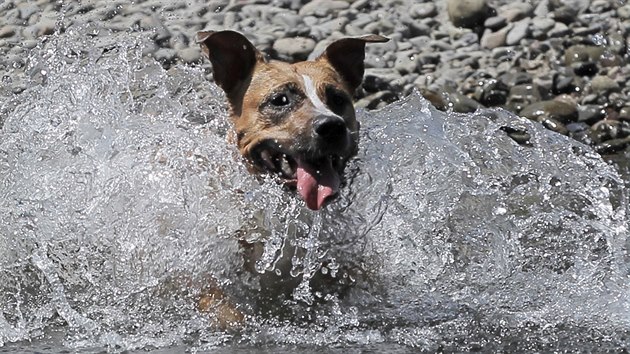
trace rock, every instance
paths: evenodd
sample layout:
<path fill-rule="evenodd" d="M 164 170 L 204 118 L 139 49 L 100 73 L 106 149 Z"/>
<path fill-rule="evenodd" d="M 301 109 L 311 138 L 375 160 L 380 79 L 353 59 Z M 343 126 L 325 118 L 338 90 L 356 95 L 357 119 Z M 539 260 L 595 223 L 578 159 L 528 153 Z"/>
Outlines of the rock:
<path fill-rule="evenodd" d="M 606 114 L 604 107 L 600 105 L 581 105 L 578 109 L 578 122 L 582 122 L 587 124 L 592 125 L 605 118 Z"/>
<path fill-rule="evenodd" d="M 484 23 L 484 27 L 488 29 L 495 30 L 499 29 L 503 27 L 507 24 L 507 22 L 506 18 L 500 15 L 498 16 L 493 16 L 486 19 Z"/>
<path fill-rule="evenodd" d="M 49 35 L 53 34 L 56 28 L 56 21 L 51 19 L 49 19 L 45 18 L 41 20 L 34 26 L 37 30 L 37 36 L 40 37 L 45 35 Z"/>
<path fill-rule="evenodd" d="M 627 4 L 617 8 L 617 14 L 620 18 L 625 19 L 630 19 L 630 4 Z"/>
<path fill-rule="evenodd" d="M 609 0 L 593 0 L 589 6 L 589 10 L 593 13 L 603 13 L 610 10 L 611 8 L 611 4 Z"/>
<path fill-rule="evenodd" d="M 566 49 L 565 53 L 564 58 L 565 65 L 569 66 L 574 63 L 583 62 L 598 62 L 603 54 L 607 51 L 605 48 L 600 46 L 584 45 L 574 45 Z"/>
<path fill-rule="evenodd" d="M 549 15 L 550 7 L 549 0 L 541 0 L 535 8 L 533 12 L 534 16 L 537 18 L 545 18 Z"/>
<path fill-rule="evenodd" d="M 607 76 L 603 75 L 597 75 L 592 78 L 591 83 L 591 88 L 594 93 L 605 94 L 610 92 L 619 91 L 620 87 L 618 83 L 612 79 Z"/>
<path fill-rule="evenodd" d="M 556 22 L 553 29 L 550 30 L 547 35 L 551 38 L 562 37 L 567 35 L 571 32 L 570 31 L 569 27 L 565 24 L 560 22 Z"/>
<path fill-rule="evenodd" d="M 17 27 L 10 25 L 5 25 L 1 27 L 0 28 L 0 38 L 6 38 L 13 37 L 16 33 L 15 28 Z"/>
<path fill-rule="evenodd" d="M 553 79 L 553 92 L 557 94 L 564 93 L 569 93 L 575 91 L 576 86 L 572 84 L 574 83 L 574 76 L 570 75 L 556 74 Z"/>
<path fill-rule="evenodd" d="M 605 119 L 596 123 L 591 127 L 590 131 L 590 135 L 592 139 L 595 143 L 600 143 L 607 140 L 616 139 L 627 138 L 630 134 L 630 123 L 624 121 Z"/>
<path fill-rule="evenodd" d="M 571 24 L 576 21 L 577 16 L 578 12 L 578 9 L 568 6 L 561 6 L 554 11 L 554 17 L 556 21 L 561 22 L 567 25 Z"/>
<path fill-rule="evenodd" d="M 485 30 L 480 40 L 480 45 L 482 48 L 493 49 L 499 47 L 506 46 L 506 40 L 508 32 L 513 28 L 510 26 L 504 28 L 503 28 L 498 31 L 494 32 L 488 29 Z"/>
<path fill-rule="evenodd" d="M 545 119 L 551 119 L 560 123 L 575 122 L 578 118 L 578 113 L 576 105 L 556 100 L 546 100 L 544 101 L 537 102 L 527 106 L 519 113 L 522 116 L 532 120 L 541 121 Z"/>
<path fill-rule="evenodd" d="M 176 50 L 169 48 L 161 48 L 154 52 L 154 58 L 163 65 L 170 66 L 175 59 L 177 55 L 177 54 Z"/>
<path fill-rule="evenodd" d="M 419 64 L 419 59 L 418 54 L 414 49 L 409 51 L 398 52 L 396 55 L 396 59 L 394 68 L 403 75 L 415 72 L 418 68 Z"/>
<path fill-rule="evenodd" d="M 508 86 L 510 89 L 506 104 L 509 109 L 515 112 L 521 112 L 525 107 L 530 105 L 541 100 L 541 96 L 538 85 L 532 84 L 518 84 L 520 85 Z"/>
<path fill-rule="evenodd" d="M 515 23 L 513 28 L 507 33 L 506 42 L 507 45 L 513 45 L 517 44 L 529 34 L 529 30 L 530 20 L 527 18 L 522 20 Z"/>
<path fill-rule="evenodd" d="M 196 47 L 190 47 L 181 50 L 178 52 L 178 56 L 181 60 L 183 62 L 189 64 L 191 64 L 199 62 L 202 58 L 200 49 Z"/>
<path fill-rule="evenodd" d="M 22 42 L 22 47 L 24 47 L 26 49 L 32 49 L 36 47 L 38 43 L 38 40 L 34 39 L 27 39 Z"/>
<path fill-rule="evenodd" d="M 481 26 L 487 18 L 493 14 L 493 10 L 488 6 L 485 0 L 447 0 L 447 10 L 449 18 L 454 25 L 458 27 L 473 28 Z"/>
<path fill-rule="evenodd" d="M 437 8 L 434 3 L 429 2 L 427 3 L 421 3 L 412 5 L 409 12 L 412 18 L 417 19 L 421 19 L 429 17 L 434 17 L 437 13 Z"/>
<path fill-rule="evenodd" d="M 287 57 L 292 59 L 305 60 L 315 47 L 316 43 L 313 39 L 304 37 L 295 37 L 293 38 L 282 38 L 275 41 L 273 45 L 273 50 L 277 52 L 279 56 L 283 57 Z"/>
<path fill-rule="evenodd" d="M 367 68 L 365 72 L 363 83 L 363 87 L 366 91 L 371 93 L 379 91 L 388 90 L 392 89 L 391 83 L 399 79 L 400 75 L 397 74 L 390 69 L 383 69 Z"/>
<path fill-rule="evenodd" d="M 325 17 L 329 15 L 333 14 L 341 10 L 347 9 L 350 5 L 347 1 L 337 0 L 313 0 L 302 7 L 299 11 L 299 15 L 302 16 L 312 15 L 318 17 Z"/>
<path fill-rule="evenodd" d="M 444 111 L 451 111 L 463 113 L 469 113 L 474 112 L 478 109 L 483 107 L 480 103 L 469 97 L 456 92 L 450 89 L 437 88 L 433 89 L 424 89 L 423 87 L 420 91 L 424 98 L 431 102 L 432 105 L 438 109 Z"/>
<path fill-rule="evenodd" d="M 27 20 L 34 14 L 40 11 L 39 7 L 33 2 L 28 1 L 30 2 L 22 2 L 17 5 L 17 9 L 19 10 L 19 18 L 26 21 Z"/>
<path fill-rule="evenodd" d="M 298 15 L 292 12 L 286 11 L 272 16 L 271 21 L 274 24 L 282 26 L 285 26 L 289 28 L 295 28 L 302 23 L 302 18 Z"/>
<path fill-rule="evenodd" d="M 390 91 L 380 91 L 359 100 L 355 103 L 355 107 L 362 107 L 368 109 L 374 109 L 381 108 L 399 99 L 397 95 Z"/>
<path fill-rule="evenodd" d="M 575 73 L 576 75 L 583 76 L 592 76 L 598 73 L 599 69 L 596 63 L 594 62 L 579 62 L 571 65 L 571 67 Z"/>
<path fill-rule="evenodd" d="M 507 135 L 520 145 L 527 146 L 531 146 L 531 136 L 526 129 L 519 128 L 508 126 L 503 126 L 499 129 L 507 133 Z"/>
<path fill-rule="evenodd" d="M 555 119 L 546 117 L 547 116 L 541 116 L 538 120 L 540 123 L 548 129 L 560 134 L 564 135 L 568 135 L 570 133 L 569 132 L 565 125 Z"/>
<path fill-rule="evenodd" d="M 512 87 L 518 85 L 524 84 L 528 84 L 532 82 L 532 75 L 526 72 L 522 71 L 520 72 L 508 72 L 499 76 L 499 80 L 508 87 Z"/>
<path fill-rule="evenodd" d="M 537 31 L 546 35 L 551 29 L 553 29 L 556 23 L 553 19 L 547 18 L 536 18 L 532 20 L 531 25 L 532 32 Z"/>
<path fill-rule="evenodd" d="M 498 12 L 509 22 L 516 22 L 529 17 L 532 13 L 534 9 L 532 5 L 527 2 L 521 2 L 513 1 L 508 4 L 501 7 Z"/>
<path fill-rule="evenodd" d="M 32 25 L 33 26 L 24 27 L 21 32 L 21 35 L 24 39 L 29 40 L 35 40 L 38 38 L 38 34 L 39 30 L 36 26 Z"/>
<path fill-rule="evenodd" d="M 318 29 L 327 37 L 331 35 L 332 33 L 337 32 L 342 32 L 344 28 L 348 23 L 348 19 L 344 17 L 339 17 L 341 18 L 336 18 L 330 21 L 322 22 L 318 25 Z"/>
<path fill-rule="evenodd" d="M 590 7 L 591 0 L 550 0 L 550 6 L 553 8 L 559 8 L 565 6 L 575 9 L 576 11 L 580 13 L 588 9 L 589 5 Z"/>
<path fill-rule="evenodd" d="M 470 113 L 475 111 L 480 108 L 484 107 L 478 102 L 465 95 L 457 93 L 450 93 L 448 97 L 447 109 L 451 109 L 456 112 L 465 113 Z"/>
<path fill-rule="evenodd" d="M 611 139 L 596 145 L 595 150 L 600 154 L 609 154 L 618 152 L 623 150 L 630 146 L 630 136 L 625 138 L 615 139 Z"/>
<path fill-rule="evenodd" d="M 488 79 L 486 80 L 481 80 L 476 87 L 474 93 L 474 97 L 477 101 L 486 106 L 496 106 L 501 105 L 505 103 L 507 99 L 509 89 L 506 85 L 499 81 L 495 79 Z"/>

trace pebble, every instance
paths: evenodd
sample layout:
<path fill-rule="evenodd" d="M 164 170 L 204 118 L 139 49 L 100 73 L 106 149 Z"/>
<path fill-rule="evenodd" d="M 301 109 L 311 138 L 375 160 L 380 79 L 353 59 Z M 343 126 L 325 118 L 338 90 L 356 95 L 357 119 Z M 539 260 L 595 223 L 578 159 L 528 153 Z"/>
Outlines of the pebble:
<path fill-rule="evenodd" d="M 555 119 L 546 117 L 547 116 L 542 116 L 538 118 L 539 122 L 548 129 L 560 134 L 564 135 L 568 135 L 569 131 L 564 124 Z"/>
<path fill-rule="evenodd" d="M 9 38 L 15 35 L 16 34 L 15 30 L 15 26 L 9 25 L 5 25 L 1 27 L 0 28 L 0 38 Z"/>
<path fill-rule="evenodd" d="M 582 122 L 587 124 L 592 125 L 605 118 L 606 117 L 606 113 L 603 106 L 599 105 L 581 105 L 578 109 L 578 122 Z"/>
<path fill-rule="evenodd" d="M 534 18 L 531 23 L 533 29 L 544 33 L 549 31 L 549 30 L 553 29 L 556 23 L 553 19 L 547 18 Z"/>
<path fill-rule="evenodd" d="M 411 50 L 409 51 L 404 51 L 396 53 L 396 58 L 394 68 L 403 75 L 413 73 L 418 69 L 419 63 L 419 58 L 415 50 Z"/>
<path fill-rule="evenodd" d="M 624 20 L 630 19 L 630 4 L 627 4 L 617 8 L 617 15 L 622 19 L 626 19 Z"/>
<path fill-rule="evenodd" d="M 509 109 L 515 112 L 520 112 L 527 106 L 540 101 L 542 99 L 538 85 L 532 84 L 521 84 L 511 86 L 506 104 Z"/>
<path fill-rule="evenodd" d="M 515 1 L 501 7 L 498 12 L 509 22 L 515 22 L 529 17 L 534 9 L 532 5 L 526 2 L 517 2 Z"/>
<path fill-rule="evenodd" d="M 189 64 L 192 64 L 198 62 L 202 59 L 201 51 L 196 47 L 190 47 L 178 51 L 178 55 L 182 62 Z"/>
<path fill-rule="evenodd" d="M 325 17 L 341 10 L 349 8 L 350 4 L 346 1 L 340 0 L 313 0 L 302 7 L 299 11 L 299 15 L 302 16 L 313 15 L 319 17 Z"/>
<path fill-rule="evenodd" d="M 370 95 L 366 97 L 361 99 L 355 103 L 355 107 L 362 107 L 368 109 L 374 109 L 381 108 L 385 106 L 390 103 L 394 102 L 400 98 L 394 93 L 390 91 L 380 91 Z"/>
<path fill-rule="evenodd" d="M 40 11 L 39 7 L 34 3 L 30 2 L 20 2 L 22 3 L 18 4 L 17 8 L 19 12 L 19 18 L 23 20 L 27 20 L 34 14 Z"/>
<path fill-rule="evenodd" d="M 429 2 L 427 3 L 421 3 L 412 5 L 409 11 L 412 18 L 417 19 L 421 19 L 437 15 L 437 8 L 434 3 Z"/>
<path fill-rule="evenodd" d="M 54 33 L 56 26 L 56 22 L 55 20 L 47 19 L 42 19 L 42 20 L 38 22 L 35 26 L 37 30 L 37 36 L 40 37 L 45 35 L 49 35 Z"/>
<path fill-rule="evenodd" d="M 556 9 L 553 12 L 555 20 L 563 23 L 568 25 L 572 23 L 576 20 L 578 12 L 579 11 L 575 8 L 570 6 L 561 6 Z"/>
<path fill-rule="evenodd" d="M 295 59 L 305 60 L 312 51 L 314 50 L 316 43 L 313 39 L 309 38 L 301 37 L 297 37 L 293 38 L 281 38 L 275 41 L 273 45 L 273 50 L 277 52 L 279 56 L 287 57 Z"/>
<path fill-rule="evenodd" d="M 524 38 L 529 34 L 529 30 L 530 20 L 526 18 L 515 23 L 513 28 L 507 33 L 506 42 L 507 45 L 513 45 L 517 44 Z"/>
<path fill-rule="evenodd" d="M 507 24 L 507 21 L 505 17 L 498 15 L 500 16 L 493 16 L 486 19 L 484 23 L 484 27 L 487 29 L 495 30 L 499 29 L 503 27 Z"/>
<path fill-rule="evenodd" d="M 506 126 L 504 126 L 499 129 L 506 132 L 508 136 L 520 145 L 527 146 L 531 146 L 531 135 L 524 129 L 517 128 Z"/>
<path fill-rule="evenodd" d="M 579 62 L 597 62 L 605 50 L 603 47 L 595 46 L 578 45 L 574 45 L 566 49 L 565 54 L 565 65 L 569 66 L 574 63 Z"/>
<path fill-rule="evenodd" d="M 601 154 L 609 154 L 618 152 L 624 150 L 630 146 L 630 136 L 625 138 L 615 139 L 611 139 L 598 144 L 594 147 L 596 151 Z"/>
<path fill-rule="evenodd" d="M 480 40 L 480 46 L 483 48 L 492 49 L 500 47 L 507 45 L 506 44 L 507 35 L 511 28 L 511 27 L 506 27 L 499 30 L 493 33 L 489 28 L 485 30 Z"/>
<path fill-rule="evenodd" d="M 597 75 L 592 78 L 591 83 L 591 88 L 594 93 L 603 94 L 615 91 L 619 91 L 620 87 L 618 83 L 612 79 L 607 76 L 601 75 Z"/>
<path fill-rule="evenodd" d="M 475 100 L 486 106 L 497 106 L 502 105 L 506 102 L 509 90 L 509 88 L 505 84 L 498 80 L 494 79 L 488 79 L 486 80 L 479 81 L 477 86 L 474 91 L 473 96 Z"/>
<path fill-rule="evenodd" d="M 555 22 L 553 29 L 551 29 L 548 33 L 548 37 L 553 38 L 562 37 L 566 36 L 570 34 L 570 30 L 568 26 L 565 24 L 561 22 Z"/>
<path fill-rule="evenodd" d="M 592 140 L 596 143 L 600 143 L 608 140 L 625 138 L 630 135 L 630 123 L 624 121 L 604 119 L 598 122 L 591 126 L 590 133 Z"/>
<path fill-rule="evenodd" d="M 520 115 L 529 119 L 540 121 L 544 119 L 551 119 L 560 123 L 567 123 L 575 121 L 578 119 L 578 113 L 576 105 L 573 105 L 569 103 L 556 100 L 544 100 L 526 106 L 520 113 Z"/>
<path fill-rule="evenodd" d="M 458 27 L 474 28 L 483 24 L 484 22 L 492 13 L 485 0 L 448 0 L 446 5 L 449 18 L 454 25 Z"/>
<path fill-rule="evenodd" d="M 154 58 L 159 62 L 164 65 L 168 65 L 174 61 L 177 54 L 177 53 L 174 49 L 166 48 L 161 48 L 157 50 L 156 50 L 154 54 Z"/>

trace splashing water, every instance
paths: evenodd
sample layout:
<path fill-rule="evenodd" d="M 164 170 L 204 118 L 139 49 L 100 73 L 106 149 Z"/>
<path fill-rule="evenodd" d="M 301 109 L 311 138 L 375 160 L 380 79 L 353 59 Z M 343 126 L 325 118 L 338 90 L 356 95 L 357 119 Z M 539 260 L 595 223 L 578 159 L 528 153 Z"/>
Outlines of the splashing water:
<path fill-rule="evenodd" d="M 628 232 L 626 189 L 618 174 L 587 147 L 498 109 L 467 115 L 438 112 L 417 94 L 377 112 L 359 113 L 362 124 L 361 152 L 349 166 L 341 198 L 321 213 L 310 212 L 300 199 L 268 179 L 260 180 L 250 175 L 226 136 L 230 128 L 220 90 L 205 81 L 202 69 L 178 66 L 166 71 L 152 60 L 143 57 L 141 41 L 134 37 L 95 36 L 79 27 L 41 42 L 29 59 L 32 87 L 4 101 L 15 106 L 0 125 L 0 345 L 43 338 L 62 348 L 148 349 L 180 345 L 202 349 L 233 345 L 297 345 L 410 346 L 425 350 L 528 349 L 578 348 L 604 340 L 615 348 L 626 347 L 625 334 L 630 327 L 626 249 Z M 210 275 L 249 316 L 247 326 L 236 333 L 214 331 L 212 315 L 198 312 L 195 300 Z M 264 242 L 253 272 L 245 272 L 239 240 Z M 295 280 L 292 296 L 279 299 L 265 283 L 279 275 Z M 312 284 L 322 273 L 339 283 L 353 283 L 342 296 Z M 529 132 L 529 145 L 519 145 L 504 132 L 505 127 Z"/>

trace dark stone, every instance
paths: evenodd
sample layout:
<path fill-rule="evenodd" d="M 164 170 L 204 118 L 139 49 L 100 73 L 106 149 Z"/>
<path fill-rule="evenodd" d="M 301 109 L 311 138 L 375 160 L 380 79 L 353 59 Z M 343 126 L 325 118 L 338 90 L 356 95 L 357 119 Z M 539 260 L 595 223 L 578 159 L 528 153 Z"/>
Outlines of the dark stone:
<path fill-rule="evenodd" d="M 579 63 L 575 63 L 571 65 L 576 75 L 583 76 L 593 76 L 597 74 L 599 70 L 596 63 L 594 62 L 583 62 Z"/>
<path fill-rule="evenodd" d="M 592 125 L 605 118 L 606 112 L 603 106 L 597 105 L 583 105 L 578 108 L 578 122 L 585 123 L 589 125 Z"/>
<path fill-rule="evenodd" d="M 578 113 L 576 105 L 557 100 L 548 100 L 534 103 L 524 108 L 520 113 L 520 115 L 532 120 L 541 121 L 541 120 L 550 119 L 553 121 L 557 121 L 561 123 L 567 123 L 576 121 L 578 118 Z"/>

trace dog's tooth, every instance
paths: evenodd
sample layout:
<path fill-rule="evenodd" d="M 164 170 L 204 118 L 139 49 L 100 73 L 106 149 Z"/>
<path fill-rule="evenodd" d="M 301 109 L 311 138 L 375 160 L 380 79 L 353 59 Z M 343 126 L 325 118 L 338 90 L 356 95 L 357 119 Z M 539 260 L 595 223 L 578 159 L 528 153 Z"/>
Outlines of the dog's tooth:
<path fill-rule="evenodd" d="M 284 153 L 282 156 L 281 163 L 281 168 L 284 174 L 289 177 L 293 177 L 294 172 L 291 167 L 287 159 L 287 157 Z"/>
<path fill-rule="evenodd" d="M 267 168 L 272 169 L 270 170 L 275 170 L 275 166 L 271 158 L 271 156 L 268 150 L 263 150 L 260 155 Z"/>

